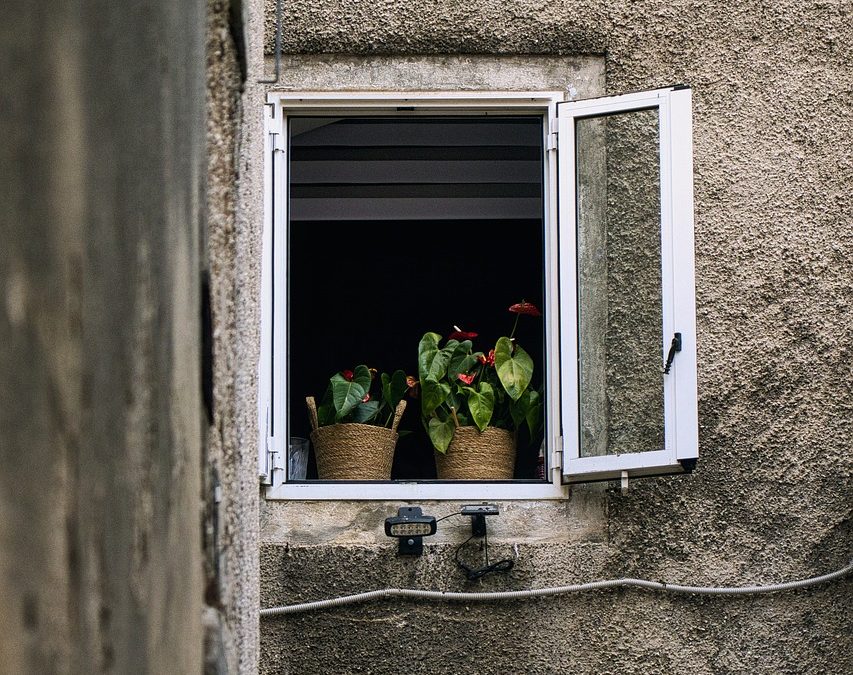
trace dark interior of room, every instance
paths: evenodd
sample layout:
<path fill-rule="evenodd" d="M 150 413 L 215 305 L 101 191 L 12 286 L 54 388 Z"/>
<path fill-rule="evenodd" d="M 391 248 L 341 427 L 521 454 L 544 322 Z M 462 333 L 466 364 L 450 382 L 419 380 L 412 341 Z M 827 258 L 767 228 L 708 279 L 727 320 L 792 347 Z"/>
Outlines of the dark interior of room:
<path fill-rule="evenodd" d="M 288 360 L 291 435 L 310 437 L 305 396 L 321 397 L 331 375 L 362 363 L 386 373 L 399 369 L 417 377 L 417 346 L 422 335 L 429 330 L 447 336 L 455 326 L 480 334 L 474 341 L 475 350 L 489 351 L 499 336 L 510 334 L 515 318 L 507 307 L 524 299 L 543 309 L 542 119 L 537 117 L 477 117 L 357 118 L 294 118 L 290 125 L 289 321 Z M 435 479 L 433 449 L 420 421 L 418 400 L 410 400 L 400 428 L 412 431 L 398 440 L 392 479 Z M 537 365 L 532 386 L 539 388 L 543 380 L 544 318 L 521 317 L 515 336 Z M 523 430 L 519 435 L 516 479 L 535 479 L 540 438 L 531 440 Z M 307 478 L 317 478 L 312 456 Z"/>

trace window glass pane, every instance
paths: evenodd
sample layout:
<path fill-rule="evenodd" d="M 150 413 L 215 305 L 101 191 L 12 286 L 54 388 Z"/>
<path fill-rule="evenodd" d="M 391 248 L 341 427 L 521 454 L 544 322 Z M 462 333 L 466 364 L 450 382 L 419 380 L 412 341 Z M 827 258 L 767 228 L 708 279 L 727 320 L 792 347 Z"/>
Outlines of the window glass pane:
<path fill-rule="evenodd" d="M 507 306 L 525 299 L 544 310 L 543 117 L 502 116 L 289 117 L 288 328 L 288 364 L 290 435 L 310 436 L 305 396 L 321 397 L 332 374 L 362 363 L 386 373 L 399 368 L 417 376 L 417 343 L 427 330 L 447 336 L 455 326 L 479 333 L 473 348 L 486 349 L 512 330 L 514 318 Z M 436 473 L 432 447 L 420 420 L 420 400 L 410 400 L 401 427 L 413 433 L 399 439 L 391 478 L 404 480 L 435 479 Z M 515 335 L 535 361 L 533 388 L 544 381 L 544 319 L 522 320 Z M 535 479 L 540 441 L 520 436 L 515 478 Z M 317 476 L 312 459 L 309 463 L 309 479 Z"/>
<path fill-rule="evenodd" d="M 578 218 L 579 385 L 581 430 L 579 451 L 583 457 L 659 450 L 664 448 L 664 398 L 661 356 L 662 340 L 660 169 L 658 109 L 645 110 L 576 120 Z"/>

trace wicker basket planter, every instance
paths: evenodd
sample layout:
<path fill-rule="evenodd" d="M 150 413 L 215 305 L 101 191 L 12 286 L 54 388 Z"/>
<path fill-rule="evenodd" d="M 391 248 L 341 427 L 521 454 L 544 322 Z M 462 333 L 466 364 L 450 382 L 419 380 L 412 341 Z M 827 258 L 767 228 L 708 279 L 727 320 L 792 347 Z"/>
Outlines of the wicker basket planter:
<path fill-rule="evenodd" d="M 391 428 L 355 423 L 344 423 L 319 427 L 315 401 L 312 396 L 306 399 L 313 432 L 309 435 L 314 448 L 318 472 L 318 478 L 322 480 L 390 480 L 395 447 L 398 437 L 397 428 L 406 405 L 406 401 L 400 401 L 395 411 Z"/>
<path fill-rule="evenodd" d="M 444 480 L 499 480 L 512 479 L 514 475 L 516 448 L 515 434 L 511 431 L 494 427 L 486 427 L 482 433 L 473 426 L 464 426 L 456 429 L 452 440 L 445 454 L 435 453 L 438 478 Z"/>

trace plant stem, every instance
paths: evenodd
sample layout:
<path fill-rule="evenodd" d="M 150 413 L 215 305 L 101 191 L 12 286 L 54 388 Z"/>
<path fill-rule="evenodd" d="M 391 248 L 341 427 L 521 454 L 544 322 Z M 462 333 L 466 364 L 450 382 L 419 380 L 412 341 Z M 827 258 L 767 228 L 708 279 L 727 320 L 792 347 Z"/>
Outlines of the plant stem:
<path fill-rule="evenodd" d="M 513 327 L 512 331 L 509 337 L 510 337 L 511 340 L 514 336 L 520 317 L 520 313 L 516 314 L 516 318 Z"/>
<path fill-rule="evenodd" d="M 451 406 L 450 408 L 452 416 L 453 417 L 456 428 L 460 428 L 460 424 L 457 416 L 455 407 Z"/>

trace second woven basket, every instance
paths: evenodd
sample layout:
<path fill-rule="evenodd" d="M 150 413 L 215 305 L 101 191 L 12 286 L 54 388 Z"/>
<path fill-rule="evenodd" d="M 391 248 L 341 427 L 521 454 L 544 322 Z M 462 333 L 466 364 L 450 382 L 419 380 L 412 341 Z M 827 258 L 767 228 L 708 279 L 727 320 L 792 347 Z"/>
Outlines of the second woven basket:
<path fill-rule="evenodd" d="M 435 453 L 438 478 L 442 480 L 494 480 L 513 479 L 514 473 L 516 450 L 516 437 L 511 431 L 494 427 L 486 427 L 482 433 L 475 426 L 463 426 L 455 429 L 453 438 L 445 454 Z"/>

